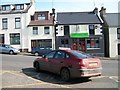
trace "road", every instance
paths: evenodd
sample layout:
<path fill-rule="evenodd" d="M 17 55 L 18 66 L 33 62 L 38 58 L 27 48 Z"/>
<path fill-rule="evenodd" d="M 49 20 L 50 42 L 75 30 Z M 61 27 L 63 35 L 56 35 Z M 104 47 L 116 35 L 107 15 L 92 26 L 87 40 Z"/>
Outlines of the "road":
<path fill-rule="evenodd" d="M 63 82 L 58 75 L 55 75 L 55 74 L 43 71 L 38 73 L 39 72 L 36 72 L 32 66 L 32 63 L 35 58 L 38 58 L 34 56 L 16 55 L 10 55 L 0 54 L 1 59 L 0 60 L 2 63 L 2 70 L 0 70 L 0 75 L 2 78 L 2 85 L 0 87 L 3 88 L 73 88 L 71 89 L 80 88 L 111 88 L 111 90 L 113 90 L 113 88 L 118 88 L 118 61 L 116 60 L 100 60 L 102 61 L 102 65 L 103 69 L 102 76 L 97 77 L 93 77 L 86 81 L 81 79 L 73 79 L 69 82 Z"/>

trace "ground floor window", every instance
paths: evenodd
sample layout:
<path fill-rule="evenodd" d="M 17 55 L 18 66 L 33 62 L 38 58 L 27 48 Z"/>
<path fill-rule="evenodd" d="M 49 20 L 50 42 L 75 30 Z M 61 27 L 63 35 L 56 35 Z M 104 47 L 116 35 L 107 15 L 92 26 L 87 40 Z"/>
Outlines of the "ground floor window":
<path fill-rule="evenodd" d="M 52 39 L 43 39 L 39 40 L 31 40 L 31 47 L 33 48 L 37 47 L 46 48 L 52 48 Z"/>
<path fill-rule="evenodd" d="M 0 43 L 4 43 L 4 34 L 0 34 Z"/>
<path fill-rule="evenodd" d="M 14 33 L 10 34 L 10 44 L 13 45 L 19 45 L 20 43 L 20 33 L 15 33 L 13 34 Z"/>
<path fill-rule="evenodd" d="M 87 39 L 87 48 L 100 48 L 99 43 L 99 39 L 97 38 L 89 38 L 91 39 Z"/>

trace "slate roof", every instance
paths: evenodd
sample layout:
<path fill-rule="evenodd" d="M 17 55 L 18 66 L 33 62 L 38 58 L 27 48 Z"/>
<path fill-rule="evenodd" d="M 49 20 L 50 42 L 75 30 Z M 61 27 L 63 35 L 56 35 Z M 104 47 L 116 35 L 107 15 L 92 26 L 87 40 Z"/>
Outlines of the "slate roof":
<path fill-rule="evenodd" d="M 57 14 L 57 24 L 101 24 L 102 23 L 100 19 L 97 14 L 96 14 L 93 12 L 60 12 L 58 13 Z"/>
<path fill-rule="evenodd" d="M 6 11 L 2 11 L 2 6 L 7 6 L 5 5 L 0 5 L 0 14 L 10 14 L 23 13 L 27 13 L 29 9 L 32 5 L 31 3 L 24 3 L 22 4 L 7 4 L 11 6 L 12 5 L 14 8 L 10 10 Z M 15 10 L 15 6 L 18 5 L 24 5 L 24 4 L 28 6 L 24 9 L 22 10 Z"/>
<path fill-rule="evenodd" d="M 118 27 L 119 26 L 120 28 L 120 13 L 106 13 L 104 16 L 105 19 L 108 25 L 108 26 L 113 27 Z"/>

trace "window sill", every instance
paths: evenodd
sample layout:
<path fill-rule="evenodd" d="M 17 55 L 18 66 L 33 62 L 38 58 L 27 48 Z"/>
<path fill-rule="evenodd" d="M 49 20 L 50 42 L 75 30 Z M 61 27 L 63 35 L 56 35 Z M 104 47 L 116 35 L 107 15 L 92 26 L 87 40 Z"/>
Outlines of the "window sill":
<path fill-rule="evenodd" d="M 99 49 L 101 48 L 87 48 L 87 50 Z"/>

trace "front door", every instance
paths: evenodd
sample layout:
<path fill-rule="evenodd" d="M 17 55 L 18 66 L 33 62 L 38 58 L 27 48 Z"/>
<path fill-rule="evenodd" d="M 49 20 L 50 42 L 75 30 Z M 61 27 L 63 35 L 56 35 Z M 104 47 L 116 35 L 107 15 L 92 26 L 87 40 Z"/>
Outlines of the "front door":
<path fill-rule="evenodd" d="M 118 55 L 120 55 L 120 44 L 118 44 Z"/>

